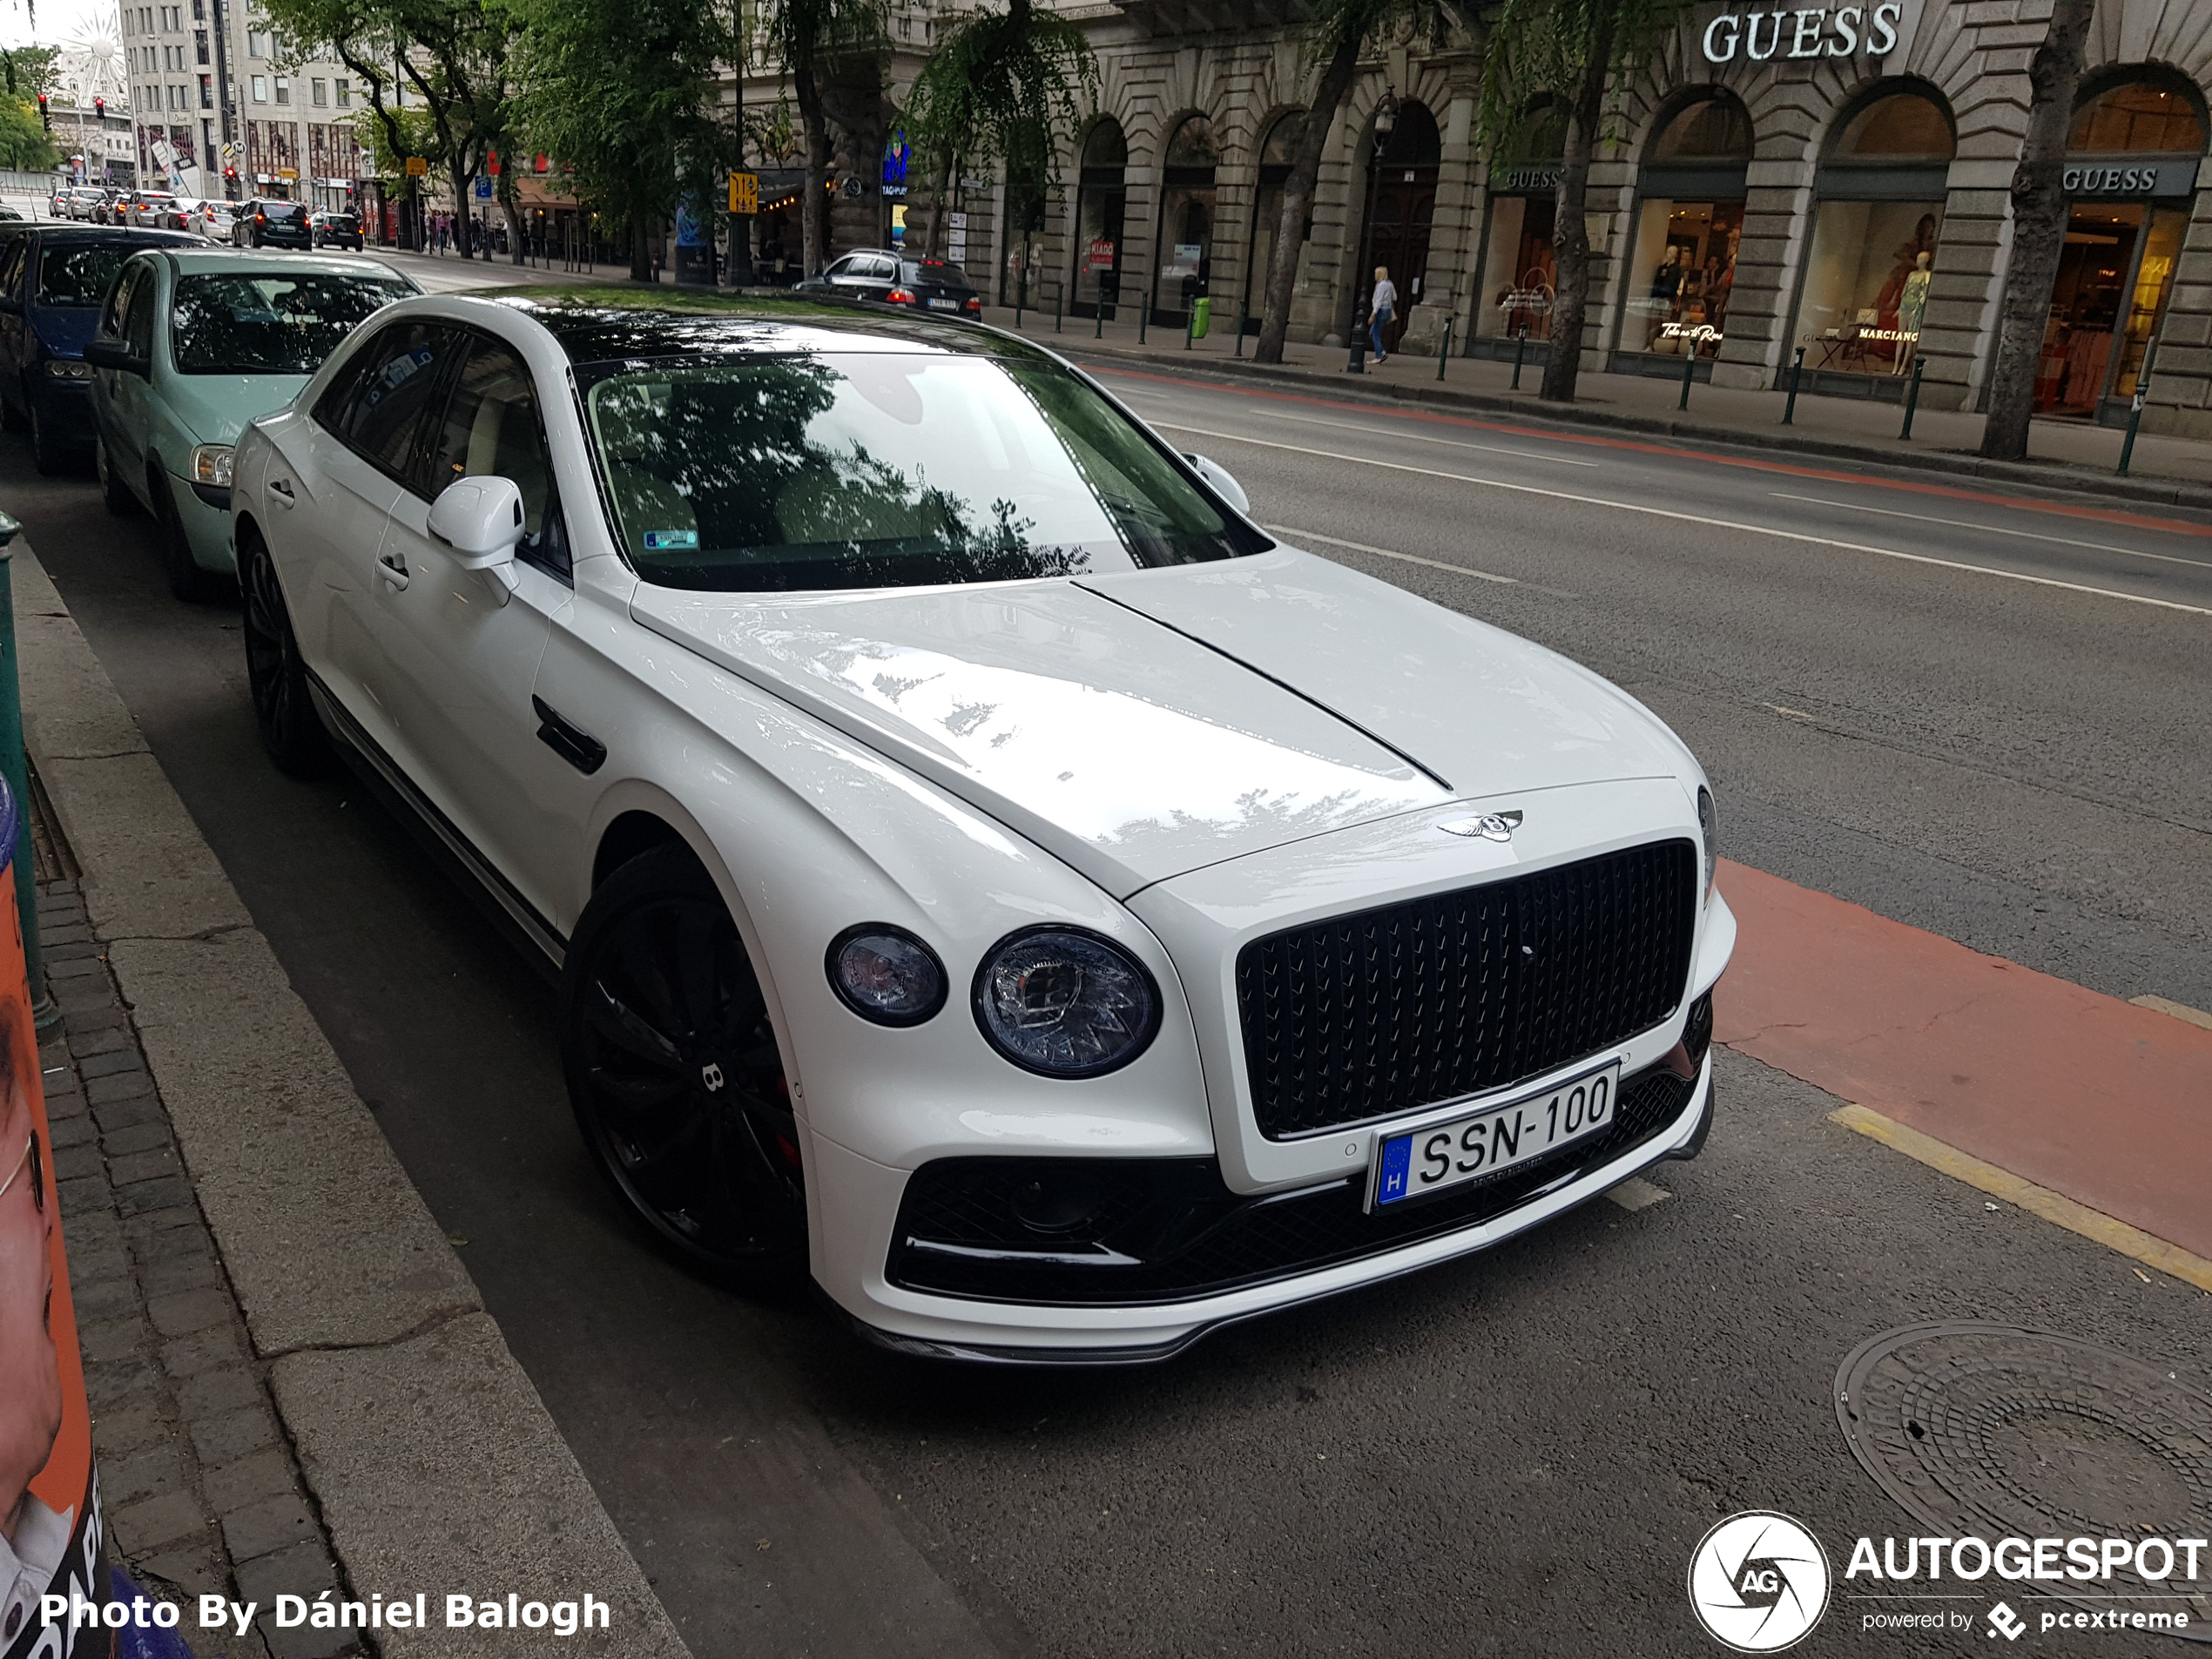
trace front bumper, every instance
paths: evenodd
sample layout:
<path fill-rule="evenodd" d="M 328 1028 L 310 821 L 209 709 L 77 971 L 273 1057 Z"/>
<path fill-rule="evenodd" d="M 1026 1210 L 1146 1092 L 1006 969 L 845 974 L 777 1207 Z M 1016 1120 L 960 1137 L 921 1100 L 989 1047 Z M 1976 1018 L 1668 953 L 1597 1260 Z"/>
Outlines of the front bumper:
<path fill-rule="evenodd" d="M 39 417 L 57 437 L 69 443 L 90 443 L 98 434 L 90 394 L 90 381 L 61 380 L 46 374 L 42 361 L 28 377 L 28 395 Z"/>
<path fill-rule="evenodd" d="M 224 575 L 235 575 L 235 558 L 233 546 L 230 491 L 198 484 L 172 474 L 169 482 L 170 493 L 196 564 L 203 570 Z"/>

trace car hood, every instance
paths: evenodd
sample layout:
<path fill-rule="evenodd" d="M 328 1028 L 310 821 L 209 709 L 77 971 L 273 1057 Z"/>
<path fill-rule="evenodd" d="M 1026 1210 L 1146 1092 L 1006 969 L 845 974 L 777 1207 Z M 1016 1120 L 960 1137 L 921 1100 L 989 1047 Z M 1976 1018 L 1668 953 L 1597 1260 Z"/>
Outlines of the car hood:
<path fill-rule="evenodd" d="M 1116 896 L 1224 860 L 1466 797 L 1677 770 L 1678 746 L 1632 699 L 1548 652 L 1319 559 L 1282 550 L 1226 563 L 1034 583 L 795 597 L 698 593 L 639 584 L 631 604 L 638 623 L 860 738 L 1046 847 Z"/>
<path fill-rule="evenodd" d="M 185 374 L 165 371 L 161 386 L 174 415 L 203 443 L 234 444 L 246 422 L 287 406 L 312 377 L 302 375 L 248 374 Z"/>

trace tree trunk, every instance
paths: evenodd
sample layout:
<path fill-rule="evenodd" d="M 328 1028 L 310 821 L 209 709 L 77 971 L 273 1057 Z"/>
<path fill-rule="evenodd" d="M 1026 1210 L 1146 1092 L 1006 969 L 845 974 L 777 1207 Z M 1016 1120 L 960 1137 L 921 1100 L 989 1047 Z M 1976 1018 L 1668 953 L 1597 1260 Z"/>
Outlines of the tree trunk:
<path fill-rule="evenodd" d="M 729 253 L 724 278 L 725 286 L 734 288 L 749 287 L 757 280 L 752 261 L 752 241 L 753 221 L 752 215 L 727 215 Z M 732 120 L 737 137 L 736 158 L 739 172 L 745 167 L 744 153 L 743 51 L 734 77 L 735 100 Z"/>
<path fill-rule="evenodd" d="M 1318 166 L 1330 128 L 1355 75 L 1363 34 L 1355 31 L 1350 39 L 1340 39 L 1322 76 L 1284 191 L 1281 220 L 1266 280 L 1261 328 L 1255 350 L 1255 361 L 1281 363 L 1307 221 L 1317 185 Z M 1362 275 L 1354 272 L 1355 287 Z"/>
<path fill-rule="evenodd" d="M 812 64 L 792 64 L 793 91 L 800 111 L 806 160 L 806 185 L 802 204 L 801 276 L 816 275 L 826 261 L 828 205 L 826 195 L 831 153 L 831 145 L 815 70 Z"/>
<path fill-rule="evenodd" d="M 631 219 L 631 235 L 630 277 L 631 280 L 651 284 L 656 280 L 648 230 L 643 213 L 632 212 Z"/>
<path fill-rule="evenodd" d="M 1590 277 L 1590 255 L 1586 207 L 1588 172 L 1603 113 L 1605 91 L 1614 51 L 1615 13 L 1609 7 L 1602 12 L 1568 122 L 1556 199 L 1554 240 L 1556 277 L 1548 356 L 1539 396 L 1544 401 L 1573 402 L 1575 397 Z"/>
<path fill-rule="evenodd" d="M 470 258 L 470 233 L 474 225 L 472 210 L 470 206 L 473 174 L 463 159 L 456 158 L 449 167 L 456 206 L 453 219 L 453 231 L 455 253 L 463 260 Z"/>
<path fill-rule="evenodd" d="M 1985 457 L 2017 460 L 2027 458 L 2033 396 L 2069 212 L 2061 183 L 2062 165 L 2094 0 L 2055 0 L 2047 37 L 2033 57 L 2028 71 L 2031 101 L 2025 142 L 2010 190 L 2014 235 L 2000 304 L 1999 335 L 1989 386 L 1988 409 L 1980 453 Z"/>

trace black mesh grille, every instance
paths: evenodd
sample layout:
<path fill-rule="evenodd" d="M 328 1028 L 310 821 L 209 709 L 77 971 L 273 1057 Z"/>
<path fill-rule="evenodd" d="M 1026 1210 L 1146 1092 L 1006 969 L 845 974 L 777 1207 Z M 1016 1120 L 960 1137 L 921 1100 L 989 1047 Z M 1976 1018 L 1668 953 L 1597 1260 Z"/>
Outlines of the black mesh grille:
<path fill-rule="evenodd" d="M 1371 1214 L 1364 1209 L 1365 1177 L 1281 1194 L 1242 1198 L 1225 1189 L 1215 1160 L 957 1158 L 927 1164 L 908 1180 L 886 1271 L 896 1285 L 969 1298 L 1066 1305 L 1130 1305 L 1186 1300 L 1308 1272 L 1458 1231 L 1493 1219 L 1649 1141 L 1682 1115 L 1696 1083 L 1656 1067 L 1624 1081 L 1616 1119 L 1608 1131 L 1489 1178 Z M 1710 995 L 1692 1006 L 1683 1037 L 1693 1064 L 1702 1062 L 1712 1028 Z"/>
<path fill-rule="evenodd" d="M 1676 1008 L 1687 981 L 1694 935 L 1700 858 L 1695 845 L 1685 840 L 1655 843 L 1536 873 L 1328 920 L 1251 941 L 1238 956 L 1237 985 L 1252 1106 L 1261 1134 L 1276 1140 L 1366 1122 L 1532 1078 L 1598 1052 L 1661 1022 Z"/>

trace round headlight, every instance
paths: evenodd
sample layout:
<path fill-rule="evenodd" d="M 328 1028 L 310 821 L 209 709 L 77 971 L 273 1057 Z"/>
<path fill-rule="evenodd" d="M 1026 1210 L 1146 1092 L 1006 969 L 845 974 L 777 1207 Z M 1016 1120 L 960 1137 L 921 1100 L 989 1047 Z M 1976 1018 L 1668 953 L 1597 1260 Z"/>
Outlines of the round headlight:
<path fill-rule="evenodd" d="M 831 942 L 826 959 L 827 977 L 839 996 L 853 1012 L 876 1023 L 895 1027 L 918 1024 L 934 1016 L 947 1001 L 947 979 L 939 961 L 927 947 L 906 931 L 887 924 L 868 923 L 845 929 Z"/>
<path fill-rule="evenodd" d="M 1717 856 L 1717 819 L 1716 804 L 1710 790 L 1701 786 L 1696 798 L 1704 860 L 1705 894 L 1710 899 L 1716 875 Z"/>
<path fill-rule="evenodd" d="M 1138 1057 L 1156 1034 L 1160 1019 L 1160 996 L 1150 974 L 1134 957 L 1106 939 L 1083 932 L 1049 927 L 1022 931 L 1002 941 L 979 967 L 974 987 L 975 1017 L 987 1040 L 1014 1064 L 1049 1076 L 1086 1077 L 1106 1073 Z"/>

